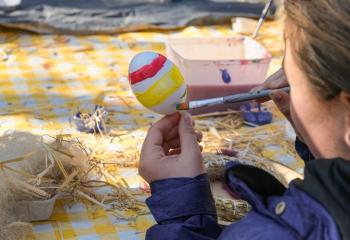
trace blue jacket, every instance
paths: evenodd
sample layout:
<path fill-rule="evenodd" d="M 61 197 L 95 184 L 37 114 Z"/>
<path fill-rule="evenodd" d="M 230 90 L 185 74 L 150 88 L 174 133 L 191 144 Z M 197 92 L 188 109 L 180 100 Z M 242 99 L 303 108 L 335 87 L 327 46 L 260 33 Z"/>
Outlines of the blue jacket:
<path fill-rule="evenodd" d="M 253 208 L 246 216 L 237 222 L 225 228 L 218 225 L 215 207 L 206 173 L 193 178 L 175 178 L 162 180 L 151 183 L 151 197 L 147 199 L 147 204 L 158 224 L 151 227 L 147 232 L 146 238 L 159 240 L 214 239 L 240 239 L 244 240 L 267 239 L 349 239 L 350 235 L 350 162 L 340 159 L 332 160 L 317 160 L 307 161 L 304 181 L 298 180 L 292 182 L 288 189 L 284 189 L 279 182 L 270 175 L 253 167 L 238 164 L 233 162 L 228 164 L 226 174 L 226 182 L 230 189 L 251 204 Z M 313 155 L 306 153 L 305 146 L 297 142 L 297 150 L 308 160 Z M 333 174 L 337 177 L 328 176 Z"/>

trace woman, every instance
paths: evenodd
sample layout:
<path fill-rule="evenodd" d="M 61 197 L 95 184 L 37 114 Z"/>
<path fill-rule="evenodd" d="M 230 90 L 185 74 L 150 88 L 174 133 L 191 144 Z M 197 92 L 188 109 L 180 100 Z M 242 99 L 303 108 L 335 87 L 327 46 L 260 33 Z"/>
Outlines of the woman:
<path fill-rule="evenodd" d="M 342 0 L 285 0 L 286 21 L 285 36 L 286 47 L 283 68 L 291 89 L 289 110 L 292 123 L 305 145 L 298 139 L 296 149 L 309 158 L 313 155 L 316 159 L 305 162 L 305 180 L 294 180 L 287 189 L 281 189 L 278 182 L 269 178 L 265 178 L 263 173 L 254 171 L 251 167 L 230 163 L 226 172 L 226 180 L 229 187 L 254 207 L 246 217 L 222 230 L 217 223 L 215 208 L 198 143 L 202 136 L 194 131 L 189 113 L 167 116 L 155 124 L 149 131 L 142 149 L 139 172 L 150 184 L 152 196 L 146 201 L 158 224 L 150 228 L 147 233 L 147 239 L 350 239 L 350 71 L 348 67 L 350 60 L 350 2 Z M 279 106 L 289 98 L 282 93 L 277 91 L 272 97 Z M 279 85 L 275 82 L 263 85 L 273 87 Z M 286 114 L 288 109 L 282 109 Z"/>

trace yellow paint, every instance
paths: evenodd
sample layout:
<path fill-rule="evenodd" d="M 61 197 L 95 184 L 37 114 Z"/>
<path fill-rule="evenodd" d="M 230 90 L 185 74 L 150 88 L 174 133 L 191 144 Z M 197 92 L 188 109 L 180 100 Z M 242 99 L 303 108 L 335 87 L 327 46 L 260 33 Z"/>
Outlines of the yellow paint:
<path fill-rule="evenodd" d="M 163 76 L 151 86 L 148 90 L 143 93 L 135 93 L 136 96 L 139 101 L 146 107 L 152 107 L 160 104 L 163 102 L 173 94 L 177 89 L 183 85 L 184 81 L 182 76 L 178 68 L 174 67 L 170 70 L 170 71 Z"/>

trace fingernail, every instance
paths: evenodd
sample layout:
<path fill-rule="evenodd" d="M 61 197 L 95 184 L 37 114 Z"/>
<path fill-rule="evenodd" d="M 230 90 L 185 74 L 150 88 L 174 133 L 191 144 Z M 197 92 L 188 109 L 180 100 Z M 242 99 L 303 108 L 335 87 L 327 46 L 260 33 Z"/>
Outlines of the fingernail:
<path fill-rule="evenodd" d="M 182 115 L 183 113 L 183 118 L 186 125 L 191 125 L 192 124 L 191 119 L 191 115 L 187 112 L 183 112 Z"/>

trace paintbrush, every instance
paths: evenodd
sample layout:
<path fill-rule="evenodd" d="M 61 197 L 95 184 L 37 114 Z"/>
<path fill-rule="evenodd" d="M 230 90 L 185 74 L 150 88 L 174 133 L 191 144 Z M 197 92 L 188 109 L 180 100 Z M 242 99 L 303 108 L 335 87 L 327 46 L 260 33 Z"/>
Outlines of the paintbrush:
<path fill-rule="evenodd" d="M 255 39 L 258 35 L 258 33 L 265 19 L 272 4 L 273 0 L 269 0 L 266 4 L 263 10 L 259 20 L 256 28 L 253 34 L 253 39 Z"/>
<path fill-rule="evenodd" d="M 217 105 L 228 104 L 246 101 L 259 99 L 267 97 L 271 94 L 272 91 L 281 90 L 285 92 L 289 92 L 290 87 L 283 87 L 285 88 L 275 89 L 269 89 L 261 90 L 254 92 L 243 93 L 237 94 L 221 97 L 207 99 L 191 101 L 188 103 L 180 103 L 176 105 L 176 109 L 179 110 L 188 110 L 198 108 L 213 106 Z"/>

